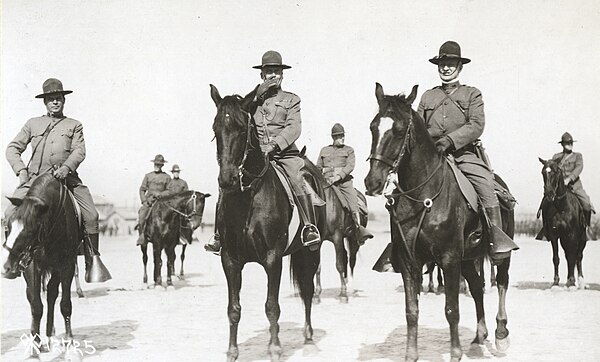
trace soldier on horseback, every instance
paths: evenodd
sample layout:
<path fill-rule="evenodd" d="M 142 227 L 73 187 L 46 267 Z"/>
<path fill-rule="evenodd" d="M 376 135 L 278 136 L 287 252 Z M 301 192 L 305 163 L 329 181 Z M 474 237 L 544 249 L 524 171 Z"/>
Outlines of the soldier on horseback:
<path fill-rule="evenodd" d="M 163 194 L 167 189 L 167 187 L 171 181 L 171 177 L 166 173 L 162 171 L 162 168 L 167 161 L 165 160 L 163 155 L 159 154 L 152 161 L 154 164 L 154 170 L 151 172 L 145 175 L 139 190 L 139 193 L 142 205 L 138 213 L 138 228 L 139 236 L 136 245 L 146 245 L 148 241 L 145 236 L 145 227 L 148 216 L 152 206 Z"/>
<path fill-rule="evenodd" d="M 428 61 L 438 66 L 438 72 L 443 84 L 427 91 L 423 94 L 418 108 L 418 112 L 424 120 L 430 136 L 434 139 L 436 147 L 439 152 L 452 155 L 458 167 L 465 175 L 473 186 L 493 226 L 489 241 L 491 245 L 490 256 L 496 260 L 507 258 L 512 250 L 517 250 L 518 246 L 502 231 L 502 223 L 499 202 L 494 190 L 494 177 L 488 165 L 477 154 L 475 143 L 483 132 L 485 123 L 484 109 L 482 95 L 477 88 L 460 84 L 458 78 L 464 64 L 470 63 L 470 59 L 461 57 L 460 45 L 453 41 L 447 41 L 439 48 L 439 54 Z"/>
<path fill-rule="evenodd" d="M 299 138 L 301 131 L 300 98 L 295 94 L 282 90 L 283 70 L 292 68 L 290 66 L 283 64 L 280 53 L 270 50 L 263 54 L 261 64 L 252 68 L 261 70 L 260 76 L 263 81 L 256 89 L 256 94 L 250 108 L 257 126 L 261 150 L 282 167 L 289 178 L 299 209 L 299 213 L 303 224 L 302 237 L 304 245 L 313 245 L 321 241 L 319 232 L 315 224 L 315 212 L 311 192 L 303 177 L 304 160 L 299 156 L 299 151 L 294 142 Z M 217 254 L 221 247 L 218 232 L 213 237 L 205 246 L 206 250 Z M 217 210 L 220 205 L 217 201 Z"/>
<path fill-rule="evenodd" d="M 19 133 L 8 145 L 6 151 L 6 157 L 13 170 L 20 180 L 19 185 L 13 194 L 14 198 L 21 199 L 25 196 L 34 180 L 43 173 L 54 169 L 54 176 L 60 180 L 64 180 L 67 186 L 72 192 L 75 199 L 81 210 L 86 245 L 83 249 L 86 262 L 86 281 L 90 281 L 90 272 L 93 267 L 93 256 L 99 255 L 98 251 L 99 243 L 99 216 L 89 189 L 82 182 L 76 170 L 86 157 L 85 141 L 81 122 L 64 116 L 65 95 L 73 92 L 69 90 L 63 90 L 63 85 L 58 79 L 50 78 L 43 83 L 43 92 L 34 98 L 43 99 L 48 114 L 27 121 Z M 21 156 L 31 142 L 32 148 L 31 158 L 27 165 L 23 161 Z M 5 210 L 5 216 L 7 220 L 14 211 L 15 207 L 11 202 Z"/>
<path fill-rule="evenodd" d="M 358 204 L 358 199 L 351 174 L 355 166 L 355 156 L 353 148 L 344 144 L 345 140 L 345 132 L 344 128 L 341 124 L 337 123 L 332 127 L 331 134 L 333 144 L 322 148 L 317 161 L 317 166 L 323 173 L 325 178 L 331 185 L 339 190 L 341 195 L 340 201 L 350 213 L 354 222 L 354 231 L 357 242 L 361 245 L 368 239 L 374 236 L 360 224 L 360 214 Z"/>

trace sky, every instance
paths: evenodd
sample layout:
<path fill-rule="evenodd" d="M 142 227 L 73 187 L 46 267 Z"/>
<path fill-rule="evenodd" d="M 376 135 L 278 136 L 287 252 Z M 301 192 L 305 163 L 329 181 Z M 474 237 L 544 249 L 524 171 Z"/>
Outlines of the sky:
<path fill-rule="evenodd" d="M 293 1 L 77 1 L 61 2 L 2 0 L 0 58 L 0 143 L 3 150 L 29 118 L 45 114 L 45 106 L 33 97 L 41 92 L 41 84 L 49 77 L 59 78 L 73 93 L 66 96 L 65 115 L 83 122 L 87 155 L 78 172 L 93 194 L 101 195 L 121 206 L 139 206 L 138 189 L 145 173 L 152 171 L 152 158 L 160 152 L 167 159 L 166 171 L 176 162 L 183 170 L 181 175 L 194 190 L 218 194 L 216 152 L 211 125 L 217 110 L 211 99 L 209 84 L 215 84 L 222 95 L 249 93 L 260 81 L 259 72 L 250 67 L 259 64 L 263 53 L 274 48 L 292 68 L 284 72 L 283 88 L 301 96 L 303 130 L 297 146 L 307 145 L 309 157 L 316 161 L 320 148 L 330 143 L 330 128 L 338 121 L 346 128 L 346 143 L 356 150 L 355 186 L 363 190 L 370 144 L 369 123 L 376 112 L 375 82 L 380 82 L 387 94 L 408 93 L 414 84 L 419 84 L 418 100 L 424 91 L 440 84 L 436 67 L 428 62 L 447 39 L 461 44 L 463 56 L 473 60 L 465 66 L 459 80 L 480 89 L 485 103 L 486 125 L 482 139 L 495 171 L 506 180 L 518 201 L 517 212 L 535 212 L 542 195 L 541 165 L 537 157 L 549 158 L 561 149 L 557 143 L 565 130 L 576 138 L 575 151 L 583 153 L 585 166 L 581 179 L 593 202 L 600 206 L 600 127 L 597 122 L 600 87 L 600 1 L 505 1 L 501 2 L 443 1 Z M 10 195 L 19 182 L 6 161 L 2 161 L 2 193 Z M 383 199 L 368 199 L 372 208 L 382 208 Z"/>

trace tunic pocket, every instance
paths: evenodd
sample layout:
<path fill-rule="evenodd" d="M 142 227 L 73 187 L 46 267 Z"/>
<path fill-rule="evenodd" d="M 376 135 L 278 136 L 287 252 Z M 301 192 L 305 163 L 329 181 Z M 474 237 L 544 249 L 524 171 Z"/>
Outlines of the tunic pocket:
<path fill-rule="evenodd" d="M 74 129 L 70 128 L 68 128 L 63 131 L 61 135 L 63 137 L 64 143 L 64 147 L 65 151 L 69 151 L 70 153 L 71 149 L 72 141 L 74 133 Z"/>

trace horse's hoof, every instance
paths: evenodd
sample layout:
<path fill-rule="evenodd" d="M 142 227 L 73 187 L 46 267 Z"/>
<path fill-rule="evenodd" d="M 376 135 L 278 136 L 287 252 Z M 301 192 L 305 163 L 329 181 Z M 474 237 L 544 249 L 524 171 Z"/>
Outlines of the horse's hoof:
<path fill-rule="evenodd" d="M 495 343 L 496 348 L 498 351 L 503 353 L 507 351 L 510 346 L 510 337 L 507 336 L 506 338 L 502 339 L 500 339 L 496 338 Z"/>
<path fill-rule="evenodd" d="M 65 361 L 70 362 L 78 362 L 82 361 L 82 357 L 77 350 L 72 349 L 74 348 L 70 348 L 65 352 L 64 359 Z"/>
<path fill-rule="evenodd" d="M 169 285 L 165 288 L 167 291 L 171 291 L 175 290 L 175 287 L 173 285 Z"/>
<path fill-rule="evenodd" d="M 580 277 L 578 279 L 578 288 L 582 290 L 585 289 L 586 289 L 586 284 L 584 278 Z"/>
<path fill-rule="evenodd" d="M 149 289 L 155 289 L 157 285 L 155 284 L 150 284 L 146 287 Z"/>
<path fill-rule="evenodd" d="M 348 296 L 339 296 L 340 303 L 344 304 L 348 304 L 349 299 Z"/>
<path fill-rule="evenodd" d="M 269 352 L 271 361 L 274 362 L 280 361 L 281 356 L 282 354 L 282 350 L 281 346 L 277 346 L 273 345 L 274 346 L 269 346 Z"/>
<path fill-rule="evenodd" d="M 180 275 L 178 275 L 178 279 L 181 280 L 185 280 L 185 276 L 182 274 Z"/>
<path fill-rule="evenodd" d="M 570 285 L 572 286 L 568 286 L 568 291 L 576 291 L 579 289 L 574 285 Z"/>
<path fill-rule="evenodd" d="M 321 298 L 318 296 L 314 296 L 313 299 L 313 304 L 320 304 L 321 302 Z"/>
<path fill-rule="evenodd" d="M 554 292 L 559 291 L 561 290 L 559 289 L 561 289 L 559 285 L 552 285 L 550 289 L 550 290 Z"/>

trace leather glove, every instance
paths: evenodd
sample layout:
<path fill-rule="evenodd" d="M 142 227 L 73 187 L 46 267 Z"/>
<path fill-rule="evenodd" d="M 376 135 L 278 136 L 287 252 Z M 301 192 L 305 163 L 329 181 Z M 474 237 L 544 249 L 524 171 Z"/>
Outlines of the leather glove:
<path fill-rule="evenodd" d="M 273 153 L 278 152 L 280 149 L 278 145 L 273 141 L 272 141 L 265 147 L 264 152 L 265 154 L 269 155 Z"/>
<path fill-rule="evenodd" d="M 448 153 L 448 152 L 453 146 L 451 139 L 446 136 L 441 138 L 435 142 L 435 146 L 438 152 L 441 153 Z"/>
<path fill-rule="evenodd" d="M 259 99 L 272 87 L 276 86 L 279 80 L 275 79 L 270 79 L 265 81 L 257 87 L 256 98 Z"/>
<path fill-rule="evenodd" d="M 337 175 L 334 175 L 332 179 L 332 183 L 334 183 L 340 181 L 342 179 L 341 176 L 336 174 Z"/>
<path fill-rule="evenodd" d="M 24 169 L 20 171 L 18 177 L 19 175 L 19 186 L 21 186 L 25 184 L 29 181 L 30 177 L 29 179 L 28 171 L 25 169 Z"/>
<path fill-rule="evenodd" d="M 64 166 L 59 167 L 54 173 L 54 175 L 57 179 L 62 180 L 64 180 L 67 176 L 70 171 L 70 169 L 66 166 L 62 165 Z"/>
<path fill-rule="evenodd" d="M 567 186 L 568 186 L 571 181 L 570 176 L 569 178 L 568 176 L 564 178 L 564 185 Z"/>

